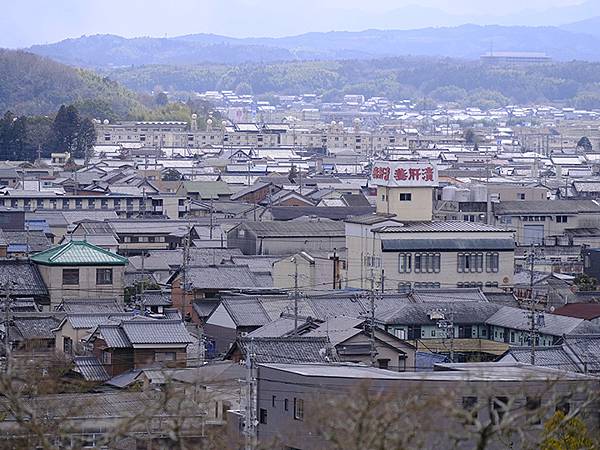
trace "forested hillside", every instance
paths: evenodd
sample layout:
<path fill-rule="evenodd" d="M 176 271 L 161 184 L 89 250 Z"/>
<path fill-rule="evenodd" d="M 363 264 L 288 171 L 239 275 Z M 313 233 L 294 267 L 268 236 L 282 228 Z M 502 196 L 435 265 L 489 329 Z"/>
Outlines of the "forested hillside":
<path fill-rule="evenodd" d="M 149 66 L 118 69 L 107 72 L 111 78 L 132 89 L 142 92 L 149 92 L 157 87 L 186 96 L 191 92 L 219 89 L 250 91 L 256 95 L 281 94 L 301 94 L 309 92 L 323 94 L 326 100 L 340 100 L 344 94 L 359 93 L 371 96 L 386 96 L 392 99 L 447 102 L 465 106 L 495 107 L 509 104 L 554 103 L 584 108 L 600 108 L 600 63 L 576 62 L 558 62 L 549 64 L 520 66 L 488 66 L 475 61 L 445 58 L 419 57 L 403 57 L 372 60 L 320 61 L 267 64 L 168 66 Z"/>

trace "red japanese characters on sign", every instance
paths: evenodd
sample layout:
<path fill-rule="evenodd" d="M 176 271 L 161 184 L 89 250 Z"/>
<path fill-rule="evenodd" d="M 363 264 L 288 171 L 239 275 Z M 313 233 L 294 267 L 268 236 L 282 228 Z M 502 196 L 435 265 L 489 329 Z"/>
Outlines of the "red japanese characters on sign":
<path fill-rule="evenodd" d="M 386 186 L 433 186 L 437 185 L 437 167 L 428 164 L 416 163 L 407 163 L 379 162 L 374 165 L 372 172 L 372 182 L 377 185 Z"/>

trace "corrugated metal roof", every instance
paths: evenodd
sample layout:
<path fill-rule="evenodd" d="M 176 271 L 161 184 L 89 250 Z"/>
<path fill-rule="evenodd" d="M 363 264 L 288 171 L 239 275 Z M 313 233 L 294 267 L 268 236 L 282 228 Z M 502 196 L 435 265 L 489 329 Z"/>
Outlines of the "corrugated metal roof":
<path fill-rule="evenodd" d="M 503 201 L 499 203 L 494 203 L 494 214 L 499 215 L 515 214 L 524 215 L 555 214 L 573 214 L 589 212 L 593 212 L 600 213 L 600 204 L 592 200 L 543 200 L 541 201 Z"/>
<path fill-rule="evenodd" d="M 376 230 L 382 233 L 400 233 L 423 232 L 455 232 L 459 233 L 464 232 L 503 232 L 512 231 L 505 228 L 496 227 L 481 223 L 474 222 L 452 221 L 444 221 L 434 222 L 426 222 L 406 224 L 402 226 L 387 226 L 379 228 Z"/>
<path fill-rule="evenodd" d="M 76 265 L 98 265 L 109 266 L 116 265 L 123 266 L 128 264 L 127 258 L 108 251 L 84 241 L 71 241 L 67 243 L 34 255 L 31 259 L 38 264 L 47 265 L 69 266 Z"/>

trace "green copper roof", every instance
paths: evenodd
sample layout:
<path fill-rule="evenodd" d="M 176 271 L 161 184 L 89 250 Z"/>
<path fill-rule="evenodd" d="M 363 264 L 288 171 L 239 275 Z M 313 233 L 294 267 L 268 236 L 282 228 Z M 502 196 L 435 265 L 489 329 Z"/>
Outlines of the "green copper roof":
<path fill-rule="evenodd" d="M 36 254 L 31 259 L 38 264 L 47 265 L 69 266 L 78 265 L 100 265 L 104 266 L 117 265 L 128 265 L 128 259 L 99 247 L 84 241 L 71 241 L 67 243 Z"/>

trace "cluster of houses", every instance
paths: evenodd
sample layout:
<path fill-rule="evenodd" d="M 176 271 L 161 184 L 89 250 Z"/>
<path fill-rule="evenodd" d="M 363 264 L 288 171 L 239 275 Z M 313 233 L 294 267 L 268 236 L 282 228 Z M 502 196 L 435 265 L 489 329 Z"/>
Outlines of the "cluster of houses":
<path fill-rule="evenodd" d="M 178 429 L 191 444 L 209 439 L 211 429 L 240 442 L 279 442 L 283 448 L 326 448 L 321 438 L 305 439 L 314 432 L 309 416 L 317 414 L 318 398 L 367 380 L 387 391 L 419 384 L 433 394 L 443 389 L 457 391 L 470 405 L 494 379 L 492 397 L 532 396 L 551 381 L 560 378 L 561 403 L 576 386 L 595 386 L 600 367 L 600 194 L 597 161 L 594 152 L 517 152 L 484 136 L 475 150 L 455 137 L 390 132 L 374 133 L 331 126 L 319 144 L 284 142 L 292 131 L 264 126 L 198 130 L 198 124 L 146 123 L 101 127 L 96 155 L 86 167 L 64 155 L 33 163 L 2 163 L 0 170 L 0 336 L 6 344 L 0 352 L 4 369 L 28 372 L 33 361 L 50 374 L 52 367 L 62 363 L 61 380 L 78 386 L 79 400 L 93 406 L 69 439 L 98 445 L 118 421 L 133 417 L 137 404 L 153 404 L 156 389 L 211 393 L 210 402 L 189 404 L 190 423 Z M 168 443 L 170 422 L 158 420 L 155 429 L 128 433 L 133 442 Z M 67 393 L 49 393 L 31 408 L 73 401 Z M 7 409 L 0 430 L 17 430 L 21 419 Z M 495 133 L 519 142 L 518 132 L 502 128 Z M 93 428 L 99 413 L 105 426 Z M 573 407 L 586 400 L 571 396 Z"/>

